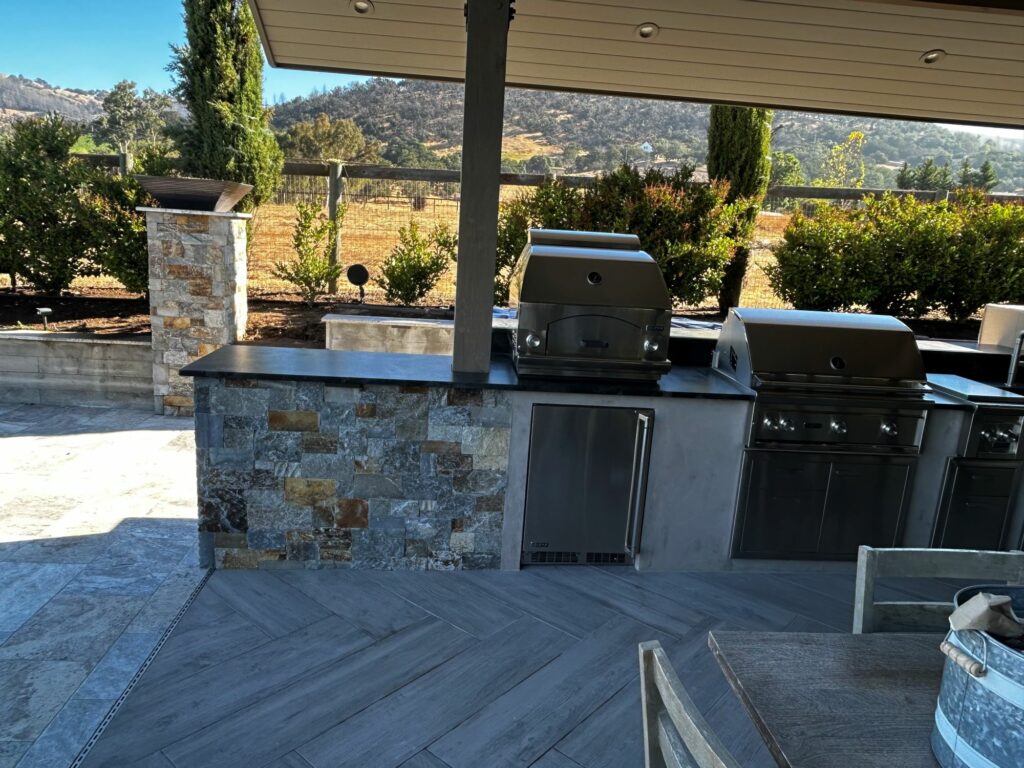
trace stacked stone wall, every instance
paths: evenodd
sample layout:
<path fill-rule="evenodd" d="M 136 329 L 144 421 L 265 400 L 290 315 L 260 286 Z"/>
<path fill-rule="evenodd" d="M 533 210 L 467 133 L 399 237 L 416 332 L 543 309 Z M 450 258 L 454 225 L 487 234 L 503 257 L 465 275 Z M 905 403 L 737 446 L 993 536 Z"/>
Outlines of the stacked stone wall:
<path fill-rule="evenodd" d="M 244 336 L 247 313 L 246 278 L 246 214 L 222 214 L 146 208 L 153 359 L 154 409 L 157 413 L 187 415 L 193 412 L 192 381 L 178 374 L 180 368 L 222 346 L 236 342 Z"/>
<path fill-rule="evenodd" d="M 195 407 L 198 466 L 200 547 L 207 562 L 221 568 L 289 567 L 346 567 L 456 570 L 499 567 L 511 416 L 510 396 L 502 391 L 419 386 L 375 385 L 336 387 L 314 382 L 197 378 Z"/>

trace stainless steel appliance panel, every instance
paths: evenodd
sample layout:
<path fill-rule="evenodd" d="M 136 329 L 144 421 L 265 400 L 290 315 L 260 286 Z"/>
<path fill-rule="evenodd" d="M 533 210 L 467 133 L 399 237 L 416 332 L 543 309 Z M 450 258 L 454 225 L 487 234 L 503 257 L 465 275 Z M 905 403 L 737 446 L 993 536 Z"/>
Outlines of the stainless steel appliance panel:
<path fill-rule="evenodd" d="M 948 464 L 942 496 L 933 534 L 932 546 L 943 548 L 994 550 L 1012 549 L 1020 544 L 1010 540 L 1010 523 L 1019 483 L 1019 462 L 987 461 L 951 458 Z"/>
<path fill-rule="evenodd" d="M 667 357 L 670 335 L 672 302 L 659 266 L 652 257 L 641 250 L 639 240 L 633 235 L 531 229 L 512 281 L 510 303 L 519 308 L 513 346 L 513 359 L 518 375 L 559 376 L 654 381 L 671 368 Z"/>
<path fill-rule="evenodd" d="M 654 411 L 642 409 L 552 405 L 535 405 L 533 411 L 528 466 L 522 563 L 526 564 L 547 563 L 629 563 L 639 548 Z"/>
<path fill-rule="evenodd" d="M 748 450 L 745 455 L 739 510 L 734 538 L 735 557 L 764 558 L 853 559 L 860 544 L 890 548 L 898 542 L 902 531 L 915 458 L 911 457 L 793 452 L 774 450 Z"/>

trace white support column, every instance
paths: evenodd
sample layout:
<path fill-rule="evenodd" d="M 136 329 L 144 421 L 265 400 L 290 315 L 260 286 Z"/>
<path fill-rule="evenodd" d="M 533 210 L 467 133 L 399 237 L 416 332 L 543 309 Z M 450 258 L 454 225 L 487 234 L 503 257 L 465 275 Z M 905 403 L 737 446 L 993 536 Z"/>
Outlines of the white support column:
<path fill-rule="evenodd" d="M 512 0 L 468 0 L 463 148 L 455 322 L 453 350 L 453 370 L 460 373 L 485 373 L 489 371 L 497 222 L 500 182 L 500 166 L 508 28 Z"/>

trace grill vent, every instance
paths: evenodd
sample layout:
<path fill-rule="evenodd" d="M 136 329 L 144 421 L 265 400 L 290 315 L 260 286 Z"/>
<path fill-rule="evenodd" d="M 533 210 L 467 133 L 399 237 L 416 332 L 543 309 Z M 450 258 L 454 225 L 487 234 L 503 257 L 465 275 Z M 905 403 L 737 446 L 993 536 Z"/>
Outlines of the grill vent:
<path fill-rule="evenodd" d="M 586 562 L 589 564 L 626 564 L 626 555 L 623 553 L 612 553 L 588 552 L 586 555 Z"/>
<path fill-rule="evenodd" d="M 541 552 L 530 552 L 530 563 L 579 563 L 578 553 L 574 552 L 546 551 Z"/>

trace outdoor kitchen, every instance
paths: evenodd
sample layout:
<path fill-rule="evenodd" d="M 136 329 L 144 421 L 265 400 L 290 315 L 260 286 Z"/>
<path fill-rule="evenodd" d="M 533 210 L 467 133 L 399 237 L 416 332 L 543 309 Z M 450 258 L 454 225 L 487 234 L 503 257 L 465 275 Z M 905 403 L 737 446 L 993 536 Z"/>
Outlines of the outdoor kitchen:
<path fill-rule="evenodd" d="M 445 570 L 614 563 L 642 570 L 746 568 L 766 560 L 801 561 L 813 569 L 856 557 L 858 545 L 1012 549 L 1021 545 L 1024 517 L 1018 488 L 1024 396 L 949 373 L 949 361 L 895 318 L 872 315 L 736 308 L 729 313 L 712 348 L 706 334 L 673 327 L 669 295 L 657 265 L 628 234 L 532 230 L 514 282 L 515 318 L 494 320 L 487 374 L 454 373 L 449 355 L 230 345 L 183 369 L 193 379 L 199 477 L 200 546 L 204 562 L 219 568 L 326 567 Z M 967 349 L 957 359 L 966 372 L 973 364 Z M 674 353 L 689 364 L 671 364 Z"/>

